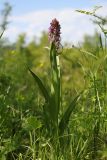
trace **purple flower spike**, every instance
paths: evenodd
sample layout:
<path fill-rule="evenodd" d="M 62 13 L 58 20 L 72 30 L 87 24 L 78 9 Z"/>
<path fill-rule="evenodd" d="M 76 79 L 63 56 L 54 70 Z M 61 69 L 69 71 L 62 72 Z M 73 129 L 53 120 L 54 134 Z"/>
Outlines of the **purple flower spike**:
<path fill-rule="evenodd" d="M 57 51 L 60 47 L 60 43 L 61 39 L 60 34 L 61 34 L 60 30 L 61 28 L 58 20 L 55 18 L 55 20 L 54 18 L 50 24 L 49 31 L 48 36 L 49 34 L 49 40 L 52 44 L 52 42 L 55 44 L 56 48 Z"/>

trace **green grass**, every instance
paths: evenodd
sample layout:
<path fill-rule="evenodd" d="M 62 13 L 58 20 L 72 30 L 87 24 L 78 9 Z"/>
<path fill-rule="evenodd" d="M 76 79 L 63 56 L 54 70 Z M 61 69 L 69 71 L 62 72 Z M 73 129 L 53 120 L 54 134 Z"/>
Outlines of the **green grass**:
<path fill-rule="evenodd" d="M 85 37 L 84 41 L 80 49 L 79 47 L 69 48 L 64 48 L 61 54 L 57 53 L 56 47 L 53 42 L 48 49 L 44 48 L 48 42 L 46 33 L 43 34 L 40 44 L 37 44 L 33 41 L 26 45 L 24 43 L 25 39 L 25 35 L 21 35 L 16 43 L 16 44 L 2 45 L 0 59 L 0 127 L 0 159 L 3 160 L 101 160 L 107 159 L 107 56 L 106 31 L 105 27 L 106 21 L 104 18 L 97 16 L 95 12 L 97 8 L 92 11 L 92 13 L 83 11 L 79 11 L 79 12 L 94 16 L 97 25 L 98 20 L 102 32 L 96 34 L 92 37 L 89 36 Z"/>

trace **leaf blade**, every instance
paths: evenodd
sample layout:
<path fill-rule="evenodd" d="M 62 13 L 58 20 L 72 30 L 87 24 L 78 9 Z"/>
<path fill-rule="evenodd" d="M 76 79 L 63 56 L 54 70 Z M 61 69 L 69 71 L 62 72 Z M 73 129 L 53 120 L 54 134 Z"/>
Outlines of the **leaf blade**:
<path fill-rule="evenodd" d="M 69 121 L 69 119 L 73 111 L 74 110 L 77 103 L 80 98 L 82 91 L 80 94 L 76 96 L 72 102 L 71 102 L 69 106 L 66 110 L 59 124 L 59 131 L 60 135 L 63 133 L 67 126 Z"/>
<path fill-rule="evenodd" d="M 34 78 L 38 85 L 40 89 L 42 94 L 44 97 L 47 103 L 48 102 L 50 101 L 50 97 L 47 90 L 39 77 L 33 72 L 28 68 L 31 74 Z"/>

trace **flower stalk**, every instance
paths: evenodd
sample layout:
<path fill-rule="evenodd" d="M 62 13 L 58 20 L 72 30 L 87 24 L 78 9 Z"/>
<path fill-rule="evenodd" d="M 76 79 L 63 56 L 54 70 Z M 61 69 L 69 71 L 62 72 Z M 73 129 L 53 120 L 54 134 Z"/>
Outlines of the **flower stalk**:
<path fill-rule="evenodd" d="M 54 104 L 50 106 L 53 106 L 55 112 L 54 113 L 54 118 L 56 119 L 54 119 L 56 131 L 55 131 L 58 135 L 58 119 L 59 113 L 61 102 L 61 79 L 60 72 L 59 57 L 58 50 L 60 46 L 60 39 L 61 41 L 60 34 L 60 27 L 61 29 L 59 22 L 55 19 L 54 18 L 50 24 L 49 31 L 49 40 L 51 44 L 50 51 L 50 56 L 51 72 L 51 98 L 53 103 Z"/>

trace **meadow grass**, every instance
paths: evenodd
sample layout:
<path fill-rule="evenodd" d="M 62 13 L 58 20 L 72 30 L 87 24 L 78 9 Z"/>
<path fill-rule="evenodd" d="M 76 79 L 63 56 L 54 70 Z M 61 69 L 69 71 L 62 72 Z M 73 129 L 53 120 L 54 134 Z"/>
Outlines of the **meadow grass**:
<path fill-rule="evenodd" d="M 48 64 L 44 66 L 35 74 L 36 70 L 32 62 L 34 58 L 39 56 L 35 51 L 36 48 L 41 54 L 41 46 L 36 46 L 33 42 L 26 47 L 24 47 L 24 35 L 20 36 L 16 46 L 15 54 L 10 47 L 5 48 L 6 54 L 1 56 L 0 87 L 0 118 L 1 122 L 0 127 L 0 159 L 3 160 L 101 160 L 107 159 L 107 59 L 106 28 L 105 30 L 106 19 L 103 18 L 96 15 L 97 7 L 91 12 L 77 10 L 79 12 L 94 16 L 96 24 L 100 26 L 102 33 L 97 35 L 97 42 L 96 37 L 94 38 L 95 44 L 89 43 L 84 43 L 81 48 L 77 47 L 69 48 L 63 48 L 62 50 L 61 44 L 60 31 L 61 27 L 57 19 L 53 19 L 50 25 L 49 34 L 50 47 L 45 47 L 45 51 L 47 55 L 42 55 L 39 59 L 43 58 L 42 62 L 48 58 Z M 38 73 L 42 70 L 42 74 Z M 40 67 L 43 65 L 37 65 Z M 16 69 L 20 66 L 20 69 Z M 46 66 L 46 72 L 44 71 Z M 15 66 L 16 61 L 17 65 Z M 14 67 L 12 67 L 14 63 Z M 5 69 L 3 69 L 5 65 Z"/>

